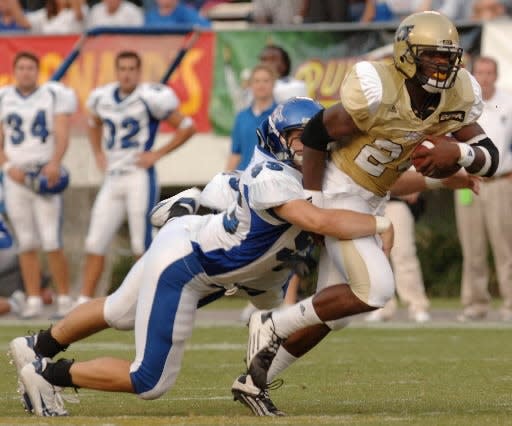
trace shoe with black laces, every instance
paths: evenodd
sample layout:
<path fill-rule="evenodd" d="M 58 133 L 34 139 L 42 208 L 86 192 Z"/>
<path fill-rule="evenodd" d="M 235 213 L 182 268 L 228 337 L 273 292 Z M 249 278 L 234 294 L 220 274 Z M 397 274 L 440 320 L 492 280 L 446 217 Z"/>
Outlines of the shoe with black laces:
<path fill-rule="evenodd" d="M 276 383 L 276 385 L 271 385 L 262 390 L 256 386 L 254 384 L 250 375 L 246 374 L 241 374 L 234 382 L 231 390 L 235 401 L 238 401 L 249 408 L 255 416 L 285 416 L 286 414 L 282 411 L 278 409 L 270 398 L 268 391 L 270 389 L 276 389 L 282 385 L 282 381 Z"/>
<path fill-rule="evenodd" d="M 267 388 L 267 374 L 271 364 L 279 348 L 284 340 L 276 334 L 271 312 L 266 312 L 258 311 L 251 315 L 249 322 L 249 338 L 247 350 L 246 360 L 248 371 L 252 378 L 254 384 L 261 389 Z"/>
<path fill-rule="evenodd" d="M 17 392 L 21 395 L 21 402 L 27 412 L 32 412 L 33 408 L 27 395 L 20 374 L 21 371 L 25 365 L 30 364 L 39 358 L 34 349 L 36 343 L 37 335 L 35 334 L 15 338 L 10 342 L 8 354 L 11 358 L 11 362 L 15 365 L 18 378 L 18 388 Z"/>
<path fill-rule="evenodd" d="M 24 366 L 20 373 L 20 377 L 22 382 L 33 413 L 38 416 L 67 416 L 68 413 L 64 406 L 60 388 L 55 387 L 44 378 L 43 373 L 47 366 L 52 361 L 48 358 L 42 358 Z"/>

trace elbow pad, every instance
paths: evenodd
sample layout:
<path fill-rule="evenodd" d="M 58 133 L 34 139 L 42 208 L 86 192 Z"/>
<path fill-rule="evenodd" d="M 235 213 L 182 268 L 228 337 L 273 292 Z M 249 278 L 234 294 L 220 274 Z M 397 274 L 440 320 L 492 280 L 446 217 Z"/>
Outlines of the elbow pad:
<path fill-rule="evenodd" d="M 477 147 L 485 154 L 486 160 L 484 164 L 480 170 L 473 173 L 480 176 L 489 177 L 493 176 L 497 169 L 499 164 L 499 152 L 497 148 L 494 144 L 489 137 L 482 135 L 483 137 L 475 143 L 472 143 L 471 146 L 473 148 Z"/>
<path fill-rule="evenodd" d="M 325 110 L 323 109 L 312 117 L 306 125 L 302 134 L 301 139 L 304 145 L 312 149 L 325 152 L 327 148 L 328 143 L 332 141 L 323 122 L 323 115 Z"/>

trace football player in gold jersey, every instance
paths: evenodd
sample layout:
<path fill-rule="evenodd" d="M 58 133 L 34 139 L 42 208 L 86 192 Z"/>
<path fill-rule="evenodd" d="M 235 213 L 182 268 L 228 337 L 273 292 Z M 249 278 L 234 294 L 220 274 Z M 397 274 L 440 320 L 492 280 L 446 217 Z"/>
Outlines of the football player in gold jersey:
<path fill-rule="evenodd" d="M 417 170 L 430 178 L 443 175 L 460 166 L 473 175 L 493 176 L 498 164 L 498 150 L 476 122 L 482 111 L 483 104 L 479 84 L 461 65 L 462 52 L 456 28 L 448 18 L 436 12 L 423 12 L 406 17 L 400 24 L 395 34 L 393 59 L 374 62 L 363 61 L 354 65 L 342 84 L 340 103 L 319 112 L 306 126 L 302 138 L 304 145 L 304 187 L 312 191 L 313 203 L 329 208 L 341 208 L 374 214 L 382 212 L 391 186 L 410 165 L 411 154 L 416 146 L 426 139 L 435 142 L 435 147 L 421 154 L 422 163 Z M 254 349 L 247 357 L 248 371 L 255 385 L 263 389 L 277 374 L 318 343 L 330 330 L 346 326 L 348 316 L 381 308 L 394 293 L 394 280 L 390 264 L 380 247 L 378 238 L 369 237 L 348 241 L 325 238 L 325 247 L 320 257 L 317 293 L 293 306 L 270 313 L 256 312 L 251 318 L 249 326 Z M 328 159 L 327 148 L 334 140 L 336 144 Z M 442 136 L 450 132 L 453 138 Z"/>

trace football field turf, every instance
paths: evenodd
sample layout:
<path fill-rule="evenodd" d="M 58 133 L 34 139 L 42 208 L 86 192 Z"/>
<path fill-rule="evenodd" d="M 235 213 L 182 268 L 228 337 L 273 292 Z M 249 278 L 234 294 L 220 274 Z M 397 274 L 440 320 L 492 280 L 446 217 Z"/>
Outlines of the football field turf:
<path fill-rule="evenodd" d="M 233 402 L 230 391 L 232 381 L 242 371 L 246 337 L 246 328 L 238 324 L 214 326 L 203 322 L 196 328 L 186 351 L 182 371 L 174 388 L 156 401 L 143 401 L 132 395 L 79 390 L 80 404 L 66 404 L 71 416 L 60 418 L 38 418 L 23 412 L 16 390 L 15 368 L 9 363 L 6 353 L 9 339 L 27 332 L 29 325 L 0 325 L 0 425 L 192 425 L 243 425 L 264 424 L 287 425 L 389 425 L 393 424 L 442 425 L 457 425 L 512 424 L 512 328 L 495 323 L 478 327 L 441 325 L 418 327 L 403 325 L 370 327 L 357 325 L 332 335 L 283 375 L 284 386 L 272 392 L 273 402 L 289 416 L 281 418 L 255 418 L 241 404 Z M 102 356 L 116 356 L 130 359 L 133 355 L 133 336 L 131 332 L 106 331 L 71 347 L 64 355 L 81 360 Z"/>

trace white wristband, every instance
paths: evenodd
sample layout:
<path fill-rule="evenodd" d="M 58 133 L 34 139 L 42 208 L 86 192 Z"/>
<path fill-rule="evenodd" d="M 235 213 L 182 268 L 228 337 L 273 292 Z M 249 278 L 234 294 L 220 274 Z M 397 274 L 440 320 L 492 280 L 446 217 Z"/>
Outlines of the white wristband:
<path fill-rule="evenodd" d="M 467 167 L 471 165 L 475 159 L 475 152 L 473 148 L 468 144 L 466 143 L 460 143 L 456 144 L 458 145 L 460 152 L 460 156 L 458 162 L 459 165 L 463 167 Z"/>
<path fill-rule="evenodd" d="M 444 187 L 444 185 L 441 179 L 438 179 L 432 178 L 425 176 L 425 187 L 430 190 L 434 189 L 438 189 Z"/>
<path fill-rule="evenodd" d="M 376 233 L 378 234 L 382 233 L 386 231 L 390 228 L 391 224 L 391 223 L 390 219 L 384 216 L 375 216 L 376 224 Z"/>
<path fill-rule="evenodd" d="M 322 191 L 304 189 L 304 191 L 307 197 L 307 199 L 311 199 L 311 203 L 315 206 L 321 208 L 323 207 L 323 195 Z"/>
<path fill-rule="evenodd" d="M 8 161 L 7 161 L 3 163 L 2 168 L 3 172 L 6 174 L 13 165 Z"/>

